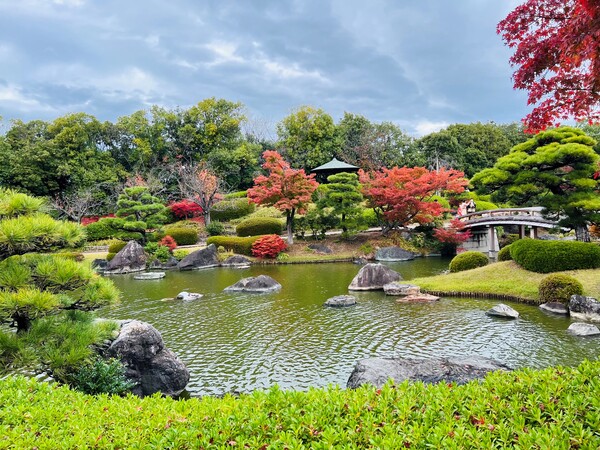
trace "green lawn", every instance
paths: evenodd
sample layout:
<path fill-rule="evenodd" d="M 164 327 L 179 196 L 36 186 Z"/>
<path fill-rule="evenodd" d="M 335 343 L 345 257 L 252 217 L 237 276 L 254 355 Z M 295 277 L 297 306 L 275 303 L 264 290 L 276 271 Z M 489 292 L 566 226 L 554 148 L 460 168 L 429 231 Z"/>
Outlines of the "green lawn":
<path fill-rule="evenodd" d="M 524 270 L 513 261 L 492 263 L 484 267 L 456 273 L 452 273 L 430 277 L 414 279 L 409 282 L 418 285 L 424 290 L 443 292 L 459 292 L 468 293 L 505 295 L 517 297 L 536 302 L 538 298 L 538 286 L 540 282 L 547 274 L 540 274 Z M 582 270 L 560 272 L 573 276 L 581 282 L 584 288 L 584 295 L 600 298 L 600 269 Z"/>

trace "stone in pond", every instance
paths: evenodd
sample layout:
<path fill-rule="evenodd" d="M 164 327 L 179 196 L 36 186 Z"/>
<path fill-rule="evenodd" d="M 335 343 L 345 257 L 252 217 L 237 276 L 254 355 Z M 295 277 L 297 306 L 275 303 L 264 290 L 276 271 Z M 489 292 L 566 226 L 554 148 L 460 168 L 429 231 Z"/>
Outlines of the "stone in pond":
<path fill-rule="evenodd" d="M 137 242 L 132 240 L 127 243 L 125 247 L 118 252 L 111 261 L 108 262 L 105 272 L 107 274 L 123 274 L 142 271 L 146 269 L 147 257 L 142 246 Z"/>
<path fill-rule="evenodd" d="M 540 305 L 539 308 L 545 311 L 550 312 L 556 314 L 568 315 L 569 314 L 569 310 L 567 306 L 561 303 L 557 302 L 549 302 Z"/>
<path fill-rule="evenodd" d="M 375 259 L 378 261 L 386 261 L 390 262 L 395 261 L 406 261 L 415 259 L 420 254 L 405 250 L 399 247 L 393 246 L 378 249 L 375 255 Z"/>
<path fill-rule="evenodd" d="M 203 297 L 203 294 L 197 293 L 192 293 L 185 291 L 181 291 L 176 297 L 176 299 L 187 301 L 190 301 L 199 299 Z"/>
<path fill-rule="evenodd" d="M 399 298 L 395 301 L 398 303 L 411 303 L 430 302 L 439 301 L 440 297 L 433 295 L 420 292 L 416 294 L 412 294 Z"/>
<path fill-rule="evenodd" d="M 392 282 L 384 285 L 383 289 L 386 295 L 396 296 L 400 296 L 415 295 L 420 293 L 420 287 L 416 285 L 408 284 L 404 284 L 396 282 Z"/>
<path fill-rule="evenodd" d="M 384 265 L 376 263 L 371 263 L 362 267 L 351 283 L 348 288 L 350 290 L 382 290 L 384 285 L 402 279 L 399 273 L 396 272 Z"/>
<path fill-rule="evenodd" d="M 181 270 L 189 270 L 206 268 L 217 267 L 219 264 L 216 245 L 211 244 L 204 248 L 190 253 L 179 262 L 177 267 Z"/>
<path fill-rule="evenodd" d="M 280 290 L 282 286 L 277 281 L 270 277 L 265 275 L 260 275 L 258 276 L 245 278 L 230 286 L 224 289 L 224 292 L 238 292 L 261 293 L 268 293 Z"/>
<path fill-rule="evenodd" d="M 166 276 L 165 272 L 147 272 L 145 273 L 140 273 L 133 276 L 134 280 L 150 280 L 161 279 L 165 277 Z"/>
<path fill-rule="evenodd" d="M 225 267 L 242 268 L 246 268 L 251 265 L 251 261 L 244 256 L 240 255 L 234 255 L 229 257 L 224 261 L 220 264 Z"/>
<path fill-rule="evenodd" d="M 501 303 L 493 307 L 485 313 L 490 316 L 507 318 L 511 319 L 515 319 L 519 317 L 519 313 L 512 308 L 506 305 Z"/>
<path fill-rule="evenodd" d="M 339 295 L 328 299 L 324 304 L 325 306 L 334 307 L 346 307 L 356 305 L 356 299 L 354 296 L 346 295 Z"/>
<path fill-rule="evenodd" d="M 595 298 L 578 295 L 572 295 L 568 305 L 571 317 L 581 320 L 587 320 L 596 322 L 600 322 L 600 303 Z"/>
<path fill-rule="evenodd" d="M 567 331 L 572 334 L 578 336 L 591 336 L 600 334 L 600 331 L 597 326 L 587 323 L 582 323 L 572 323 L 569 327 Z"/>

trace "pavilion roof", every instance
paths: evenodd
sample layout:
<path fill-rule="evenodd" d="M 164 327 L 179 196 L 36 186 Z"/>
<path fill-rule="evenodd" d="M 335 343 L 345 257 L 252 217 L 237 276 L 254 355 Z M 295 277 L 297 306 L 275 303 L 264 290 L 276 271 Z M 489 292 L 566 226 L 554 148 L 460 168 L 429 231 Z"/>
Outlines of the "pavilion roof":
<path fill-rule="evenodd" d="M 332 160 L 316 168 L 312 169 L 311 173 L 312 172 L 324 171 L 339 170 L 358 170 L 359 167 L 346 163 L 335 158 L 332 159 Z"/>

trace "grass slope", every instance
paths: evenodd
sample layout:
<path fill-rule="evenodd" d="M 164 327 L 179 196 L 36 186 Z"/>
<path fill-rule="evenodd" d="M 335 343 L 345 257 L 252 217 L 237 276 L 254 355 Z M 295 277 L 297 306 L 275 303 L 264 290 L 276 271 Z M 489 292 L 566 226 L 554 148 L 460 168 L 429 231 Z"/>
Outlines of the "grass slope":
<path fill-rule="evenodd" d="M 538 288 L 540 281 L 548 275 L 526 271 L 513 261 L 504 261 L 490 264 L 486 266 L 466 271 L 410 280 L 411 284 L 416 284 L 425 290 L 443 292 L 453 292 L 476 293 L 507 295 L 534 301 L 538 301 Z M 581 270 L 560 272 L 574 277 L 582 283 L 585 295 L 600 298 L 600 269 L 591 269 L 587 270 Z"/>

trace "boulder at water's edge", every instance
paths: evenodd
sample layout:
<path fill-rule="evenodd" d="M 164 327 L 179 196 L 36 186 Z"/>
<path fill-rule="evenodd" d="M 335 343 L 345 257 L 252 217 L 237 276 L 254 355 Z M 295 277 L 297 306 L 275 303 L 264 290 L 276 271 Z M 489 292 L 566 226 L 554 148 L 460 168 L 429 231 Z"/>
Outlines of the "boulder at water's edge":
<path fill-rule="evenodd" d="M 370 263 L 363 266 L 354 278 L 348 288 L 350 290 L 382 290 L 384 285 L 403 279 L 398 273 L 384 265 L 376 263 Z"/>
<path fill-rule="evenodd" d="M 189 270 L 207 268 L 219 266 L 220 263 L 218 258 L 216 245 L 210 244 L 205 248 L 194 251 L 181 260 L 177 266 L 181 270 Z"/>
<path fill-rule="evenodd" d="M 137 242 L 132 240 L 127 243 L 108 263 L 104 272 L 106 274 L 123 274 L 142 271 L 146 269 L 147 257 L 142 246 Z"/>

